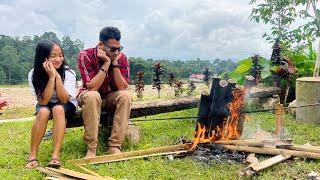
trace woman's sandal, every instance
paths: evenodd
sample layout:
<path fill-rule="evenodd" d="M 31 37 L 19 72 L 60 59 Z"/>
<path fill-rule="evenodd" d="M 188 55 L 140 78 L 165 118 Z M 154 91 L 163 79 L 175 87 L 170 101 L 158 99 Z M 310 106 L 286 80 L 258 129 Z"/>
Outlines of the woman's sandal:
<path fill-rule="evenodd" d="M 33 169 L 39 166 L 39 163 L 37 159 L 31 159 L 27 161 L 27 165 L 24 167 L 28 169 Z"/>
<path fill-rule="evenodd" d="M 61 163 L 59 159 L 57 158 L 52 158 L 50 162 L 48 163 L 47 167 L 56 168 L 60 168 L 61 167 Z"/>

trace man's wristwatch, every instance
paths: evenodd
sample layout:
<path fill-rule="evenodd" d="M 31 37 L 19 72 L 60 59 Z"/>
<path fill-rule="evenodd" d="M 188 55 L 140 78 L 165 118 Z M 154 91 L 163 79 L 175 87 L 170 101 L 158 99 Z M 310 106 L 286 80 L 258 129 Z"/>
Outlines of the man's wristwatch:
<path fill-rule="evenodd" d="M 113 65 L 112 63 L 112 68 L 120 68 L 120 65 L 119 64 Z"/>
<path fill-rule="evenodd" d="M 120 68 L 120 65 L 118 64 L 116 65 L 112 65 L 112 68 Z"/>

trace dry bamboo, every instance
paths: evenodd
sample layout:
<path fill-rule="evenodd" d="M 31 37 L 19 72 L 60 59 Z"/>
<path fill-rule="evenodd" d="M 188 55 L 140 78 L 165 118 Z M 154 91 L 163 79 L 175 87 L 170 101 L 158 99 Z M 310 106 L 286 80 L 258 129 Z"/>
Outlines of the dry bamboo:
<path fill-rule="evenodd" d="M 110 155 L 100 156 L 94 158 L 80 159 L 71 160 L 68 162 L 74 163 L 79 165 L 94 164 L 104 163 L 109 162 L 113 162 L 126 160 L 140 158 L 146 157 L 157 156 L 173 154 L 180 154 L 186 152 L 190 148 L 190 144 L 182 144 L 180 145 L 168 146 L 143 150 L 134 151 L 121 153 L 122 154 L 114 154 Z"/>
<path fill-rule="evenodd" d="M 262 161 L 258 163 L 253 164 L 243 170 L 239 173 L 239 175 L 243 175 L 250 176 L 258 172 L 271 166 L 279 163 L 292 157 L 293 156 L 288 155 L 282 156 L 284 155 L 278 155 L 264 161 Z"/>
<path fill-rule="evenodd" d="M 319 153 L 320 153 L 320 149 L 318 146 L 318 148 L 314 146 L 298 145 L 294 145 L 290 146 L 284 148 L 286 149 L 300 151 L 308 152 Z"/>
<path fill-rule="evenodd" d="M 58 172 L 52 171 L 49 169 L 41 167 L 39 167 L 35 169 L 37 169 L 37 170 L 54 178 L 63 179 L 69 179 L 69 180 L 75 179 L 77 178 L 73 178 L 64 174 Z"/>
<path fill-rule="evenodd" d="M 243 146 L 225 145 L 220 145 L 223 147 L 229 150 L 236 151 L 247 152 L 261 154 L 283 155 L 285 156 L 288 155 L 299 157 L 315 159 L 320 159 L 320 153 L 307 152 L 301 151 L 291 150 L 283 149 L 279 149 L 267 147 L 251 147 Z"/>
<path fill-rule="evenodd" d="M 94 176 L 101 177 L 103 177 L 98 174 L 80 165 L 76 164 L 73 164 L 76 166 L 90 174 Z"/>
<path fill-rule="evenodd" d="M 247 146 L 254 147 L 263 147 L 264 145 L 265 144 L 261 141 L 257 140 L 220 140 L 212 142 L 216 144 L 231 145 Z"/>
<path fill-rule="evenodd" d="M 80 179 L 91 180 L 113 180 L 113 178 L 109 177 L 101 177 L 93 176 L 91 175 L 78 172 L 63 168 L 57 169 L 46 167 L 46 169 L 59 173 L 69 176 Z"/>

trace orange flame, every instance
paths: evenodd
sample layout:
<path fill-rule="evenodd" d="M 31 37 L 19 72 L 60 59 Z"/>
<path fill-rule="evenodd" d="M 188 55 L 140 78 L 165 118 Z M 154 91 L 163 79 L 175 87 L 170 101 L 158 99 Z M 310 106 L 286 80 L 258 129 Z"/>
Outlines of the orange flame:
<path fill-rule="evenodd" d="M 197 128 L 194 134 L 193 140 L 193 144 L 191 150 L 195 150 L 195 149 L 199 143 L 211 143 L 217 140 L 224 139 L 237 139 L 241 136 L 242 128 L 241 130 L 241 125 L 239 125 L 239 123 L 242 118 L 242 114 L 244 114 L 240 111 L 243 109 L 244 105 L 244 91 L 240 89 L 236 88 L 236 89 L 232 91 L 233 99 L 227 106 L 228 107 L 230 111 L 230 115 L 226 118 L 225 118 L 221 127 L 218 126 L 209 132 L 211 130 L 209 129 L 205 129 L 207 128 L 203 125 L 199 123 L 197 124 Z"/>

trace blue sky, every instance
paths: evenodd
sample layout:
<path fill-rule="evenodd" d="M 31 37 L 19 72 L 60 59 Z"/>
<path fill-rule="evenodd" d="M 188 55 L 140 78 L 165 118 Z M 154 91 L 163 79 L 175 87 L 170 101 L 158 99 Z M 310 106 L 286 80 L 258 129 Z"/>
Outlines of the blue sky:
<path fill-rule="evenodd" d="M 221 58 L 225 59 L 230 58 L 236 60 L 242 59 L 251 56 L 256 52 L 263 56 L 269 57 L 271 53 L 271 45 L 266 42 L 262 37 L 263 32 L 267 31 L 267 26 L 251 22 L 248 18 L 252 9 L 248 4 L 249 0 L 164 0 L 160 1 L 150 0 L 130 0 L 120 1 L 102 0 L 54 0 L 0 0 L 0 34 L 15 36 L 26 36 L 39 35 L 47 31 L 53 31 L 60 37 L 67 35 L 74 39 L 80 39 L 85 43 L 85 47 L 90 47 L 95 46 L 98 41 L 98 35 L 100 30 L 105 26 L 117 26 L 122 32 L 122 43 L 125 48 L 124 51 L 128 56 L 159 59 L 163 58 L 172 59 L 180 59 L 185 60 L 194 58 L 209 59 Z"/>

